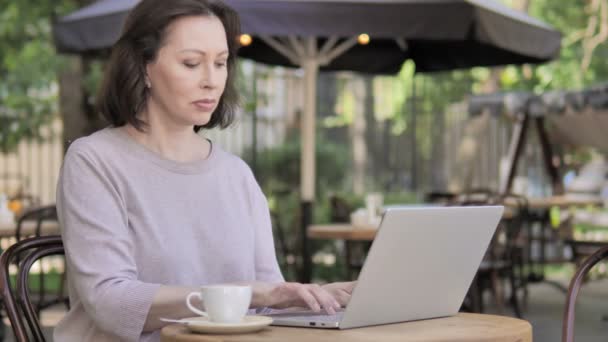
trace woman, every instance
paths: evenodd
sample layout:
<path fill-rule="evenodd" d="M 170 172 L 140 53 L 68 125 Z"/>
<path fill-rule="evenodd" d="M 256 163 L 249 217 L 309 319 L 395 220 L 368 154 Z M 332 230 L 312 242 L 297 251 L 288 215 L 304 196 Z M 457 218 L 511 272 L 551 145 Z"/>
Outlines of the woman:
<path fill-rule="evenodd" d="M 59 182 L 57 200 L 67 260 L 72 308 L 55 330 L 55 341 L 157 341 L 162 323 L 159 317 L 181 318 L 193 315 L 184 304 L 187 294 L 206 284 L 229 283 L 251 284 L 253 291 L 252 308 L 283 308 L 293 306 L 306 306 L 316 311 L 324 310 L 330 314 L 348 302 L 353 283 L 336 283 L 323 286 L 284 282 L 275 257 L 267 203 L 250 170 L 244 162 L 196 133 L 202 128 L 227 127 L 232 121 L 237 98 L 233 80 L 240 22 L 234 11 L 217 1 L 193 0 L 142 0 L 127 18 L 121 37 L 115 44 L 98 100 L 99 109 L 113 126 L 73 142 L 66 155 Z"/>

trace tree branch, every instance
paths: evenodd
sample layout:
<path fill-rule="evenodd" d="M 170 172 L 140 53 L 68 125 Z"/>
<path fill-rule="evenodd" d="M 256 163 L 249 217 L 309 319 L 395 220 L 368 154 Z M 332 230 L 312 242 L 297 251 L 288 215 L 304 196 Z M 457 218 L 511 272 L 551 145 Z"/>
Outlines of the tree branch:
<path fill-rule="evenodd" d="M 608 0 L 593 0 L 590 7 L 591 13 L 586 33 L 586 36 L 583 42 L 584 55 L 581 64 L 581 68 L 583 72 L 587 71 L 590 65 L 594 52 L 597 47 L 608 39 Z M 599 21 L 599 30 L 597 29 L 598 25 Z M 593 34 L 597 31 L 597 34 Z"/>

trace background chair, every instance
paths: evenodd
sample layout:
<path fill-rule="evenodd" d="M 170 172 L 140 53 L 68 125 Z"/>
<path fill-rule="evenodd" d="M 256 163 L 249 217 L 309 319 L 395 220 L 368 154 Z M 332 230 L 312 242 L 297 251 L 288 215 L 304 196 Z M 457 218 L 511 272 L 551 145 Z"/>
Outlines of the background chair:
<path fill-rule="evenodd" d="M 0 258 L 0 293 L 17 342 L 36 341 L 45 341 L 39 321 L 39 312 L 32 303 L 28 283 L 28 278 L 31 267 L 38 260 L 46 256 L 64 254 L 63 244 L 60 236 L 44 236 L 25 239 L 16 243 L 3 252 Z M 14 264 L 16 260 L 20 260 L 16 280 L 16 286 L 12 287 L 9 270 L 9 266 Z M 66 300 L 59 297 L 44 304 L 51 305 Z"/>
<path fill-rule="evenodd" d="M 586 275 L 595 265 L 603 259 L 608 257 L 608 244 L 605 245 L 583 261 L 570 282 L 563 319 L 562 342 L 573 342 L 574 339 L 575 305 L 578 293 Z"/>
<path fill-rule="evenodd" d="M 344 278 L 347 280 L 356 280 L 362 268 L 366 256 L 371 246 L 371 241 L 359 241 L 345 240 L 344 243 L 346 273 Z M 350 224 L 351 222 L 351 214 L 355 211 L 356 206 L 345 198 L 336 194 L 332 194 L 329 198 L 329 205 L 330 223 L 335 224 L 341 223 Z"/>
<path fill-rule="evenodd" d="M 525 243 L 522 238 L 522 231 L 527 221 L 528 203 L 524 197 L 515 195 L 498 195 L 483 189 L 469 192 L 455 197 L 451 205 L 501 205 L 507 201 L 516 203 L 515 211 L 510 216 L 502 218 L 491 241 L 485 256 L 481 263 L 466 299 L 464 309 L 475 312 L 484 312 L 483 294 L 486 289 L 490 289 L 499 310 L 502 311 L 504 305 L 503 280 L 507 281 L 510 291 L 508 300 L 517 318 L 522 316 L 521 306 L 518 293 L 523 292 L 524 303 L 527 298 L 527 281 L 524 273 Z"/>
<path fill-rule="evenodd" d="M 47 206 L 39 206 L 28 209 L 21 214 L 17 219 L 17 223 L 15 235 L 16 240 L 18 241 L 25 237 L 32 236 L 38 236 L 43 235 L 43 225 L 46 223 L 53 223 L 58 225 L 58 219 L 56 205 L 49 205 Z M 27 227 L 28 222 L 34 223 L 34 229 L 27 229 L 32 226 Z"/>
<path fill-rule="evenodd" d="M 351 218 L 349 217 L 354 210 L 353 206 L 349 203 L 342 197 L 333 193 L 329 198 L 330 212 L 330 223 L 349 223 Z"/>
<path fill-rule="evenodd" d="M 57 213 L 56 205 L 48 205 L 46 206 L 40 206 L 28 209 L 18 217 L 15 235 L 16 240 L 19 241 L 27 237 L 37 237 L 43 235 L 50 235 L 44 230 L 47 225 L 58 227 L 59 223 Z M 38 315 L 45 306 L 46 289 L 45 282 L 45 273 L 41 263 L 38 282 L 38 299 L 36 305 Z M 65 272 L 61 275 L 59 288 L 60 292 L 60 297 L 64 295 L 66 279 Z M 17 258 L 16 263 L 20 262 Z M 57 235 L 57 232 L 52 233 Z M 65 270 L 65 262 L 64 267 Z"/>

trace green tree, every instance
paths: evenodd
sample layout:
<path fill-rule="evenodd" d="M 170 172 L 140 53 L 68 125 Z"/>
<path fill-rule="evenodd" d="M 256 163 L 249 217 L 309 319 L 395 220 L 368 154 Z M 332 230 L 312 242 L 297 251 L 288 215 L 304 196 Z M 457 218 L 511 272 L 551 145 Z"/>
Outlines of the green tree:
<path fill-rule="evenodd" d="M 608 2 L 604 0 L 571 0 L 566 3 L 548 0 L 530 0 L 529 9 L 529 14 L 550 24 L 563 34 L 562 47 L 559 58 L 551 62 L 537 66 L 511 67 L 506 68 L 501 76 L 501 84 L 504 90 L 525 90 L 539 92 L 558 89 L 578 89 L 602 82 L 608 79 L 608 66 L 603 57 L 608 55 L 608 47 L 604 44 L 600 44 L 607 39 L 608 19 L 601 12 L 601 6 L 608 6 Z"/>
<path fill-rule="evenodd" d="M 15 148 L 22 138 L 40 138 L 40 127 L 49 122 L 57 112 L 57 103 L 58 89 L 56 79 L 56 72 L 61 66 L 62 59 L 56 54 L 52 41 L 51 26 L 52 18 L 67 12 L 75 7 L 71 0 L 43 1 L 24 1 L 0 0 L 0 80 L 0 149 L 5 152 Z"/>

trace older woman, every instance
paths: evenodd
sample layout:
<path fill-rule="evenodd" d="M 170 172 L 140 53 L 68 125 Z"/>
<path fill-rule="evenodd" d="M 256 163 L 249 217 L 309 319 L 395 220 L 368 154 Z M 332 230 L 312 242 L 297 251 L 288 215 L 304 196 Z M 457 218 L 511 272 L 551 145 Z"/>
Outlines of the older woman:
<path fill-rule="evenodd" d="M 235 12 L 220 2 L 200 0 L 142 0 L 127 19 L 121 36 L 114 47 L 97 103 L 101 112 L 113 126 L 73 142 L 66 155 L 59 182 L 57 200 L 69 272 L 71 309 L 55 330 L 55 341 L 157 341 L 162 323 L 160 317 L 180 318 L 193 315 L 184 304 L 187 294 L 206 284 L 227 283 L 251 284 L 253 291 L 252 308 L 302 306 L 331 313 L 347 302 L 353 287 L 353 283 L 336 283 L 323 286 L 284 282 L 276 260 L 267 203 L 251 171 L 241 159 L 228 153 L 198 133 L 202 128 L 227 127 L 232 123 L 237 96 L 233 85 L 239 23 Z"/>

